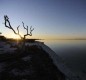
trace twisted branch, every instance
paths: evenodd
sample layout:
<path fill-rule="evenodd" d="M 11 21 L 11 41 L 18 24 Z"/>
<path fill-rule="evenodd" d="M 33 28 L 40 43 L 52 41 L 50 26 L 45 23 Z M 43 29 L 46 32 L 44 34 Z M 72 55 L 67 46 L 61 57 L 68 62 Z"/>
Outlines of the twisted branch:
<path fill-rule="evenodd" d="M 20 24 L 17 28 L 17 32 L 18 31 L 17 33 L 12 27 L 10 23 L 9 19 L 7 15 L 4 15 L 5 24 L 5 28 L 6 27 L 10 29 L 17 35 L 19 35 L 22 40 L 22 37 L 19 33 L 19 28 Z M 8 22 L 8 26 L 7 24 Z"/>

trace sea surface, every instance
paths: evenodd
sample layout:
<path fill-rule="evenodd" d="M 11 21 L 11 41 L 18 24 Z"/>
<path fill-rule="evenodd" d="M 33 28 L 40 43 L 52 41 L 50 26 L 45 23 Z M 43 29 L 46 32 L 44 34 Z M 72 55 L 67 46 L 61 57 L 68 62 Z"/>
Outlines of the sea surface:
<path fill-rule="evenodd" d="M 71 68 L 69 69 L 75 73 L 79 74 L 80 75 L 86 76 L 86 40 L 43 40 L 41 41 L 45 43 L 43 44 L 45 44 L 51 48 L 55 53 L 63 59 L 65 63 L 68 67 L 69 68 Z"/>

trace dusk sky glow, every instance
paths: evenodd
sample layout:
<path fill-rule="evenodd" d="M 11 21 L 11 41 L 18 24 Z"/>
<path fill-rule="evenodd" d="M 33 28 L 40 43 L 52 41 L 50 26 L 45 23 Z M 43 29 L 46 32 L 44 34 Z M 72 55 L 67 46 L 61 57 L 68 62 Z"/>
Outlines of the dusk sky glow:
<path fill-rule="evenodd" d="M 3 23 L 4 23 L 4 15 L 8 15 L 8 16 L 10 20 L 11 24 L 16 31 L 16 27 L 19 25 L 21 26 L 20 29 L 21 34 L 23 34 L 25 33 L 25 29 L 24 31 L 22 25 L 22 21 L 26 24 L 24 25 L 32 26 L 36 29 L 33 32 L 33 36 L 32 38 L 50 39 L 67 38 L 86 38 L 86 0 L 0 0 L 0 32 L 2 32 L 2 34 L 8 37 L 12 37 L 13 36 L 13 32 L 5 27 Z"/>

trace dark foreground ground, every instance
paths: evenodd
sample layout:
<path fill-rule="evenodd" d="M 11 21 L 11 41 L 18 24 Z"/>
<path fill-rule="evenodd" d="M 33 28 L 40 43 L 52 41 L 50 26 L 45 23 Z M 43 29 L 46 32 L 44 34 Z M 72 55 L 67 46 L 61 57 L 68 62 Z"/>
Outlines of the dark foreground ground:
<path fill-rule="evenodd" d="M 28 46 L 24 49 L 26 50 L 17 50 L 13 53 L 10 53 L 0 54 L 0 80 L 65 80 L 65 78 L 64 74 L 60 72 L 58 68 L 54 65 L 52 60 L 49 56 L 48 53 L 45 52 L 41 47 L 33 46 Z"/>

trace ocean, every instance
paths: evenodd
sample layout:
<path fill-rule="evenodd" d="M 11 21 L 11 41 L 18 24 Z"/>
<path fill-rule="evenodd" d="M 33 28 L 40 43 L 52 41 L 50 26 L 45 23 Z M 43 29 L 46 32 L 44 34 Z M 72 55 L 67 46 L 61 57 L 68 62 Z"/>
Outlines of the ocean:
<path fill-rule="evenodd" d="M 41 41 L 45 43 L 43 44 L 45 44 L 51 48 L 56 54 L 62 58 L 62 61 L 63 59 L 65 63 L 68 68 L 75 73 L 79 75 L 84 77 L 85 75 L 86 77 L 86 40 L 43 40 Z"/>

